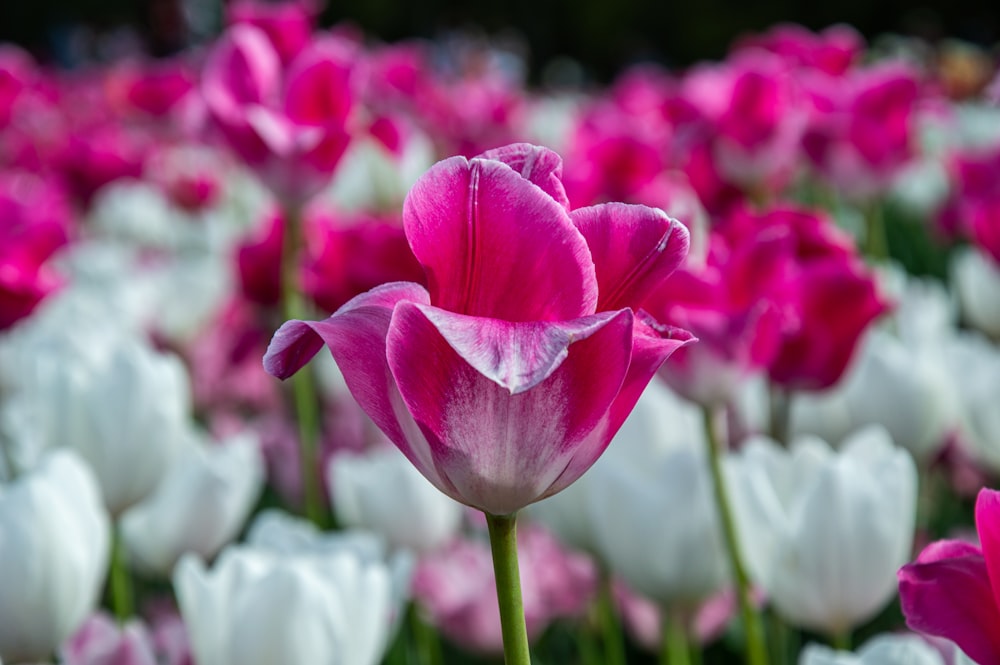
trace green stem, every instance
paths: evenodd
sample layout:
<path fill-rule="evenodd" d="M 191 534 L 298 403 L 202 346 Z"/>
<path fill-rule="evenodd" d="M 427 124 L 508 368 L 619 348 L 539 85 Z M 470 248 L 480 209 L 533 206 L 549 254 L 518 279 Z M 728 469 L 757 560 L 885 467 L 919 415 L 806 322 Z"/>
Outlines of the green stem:
<path fill-rule="evenodd" d="M 626 665 L 625 645 L 622 627 L 615 609 L 611 575 L 606 573 L 603 577 L 602 589 L 598 601 L 598 610 L 604 641 L 604 665 Z"/>
<path fill-rule="evenodd" d="M 877 200 L 869 203 L 865 210 L 865 238 L 864 249 L 869 258 L 879 260 L 888 258 L 889 254 L 888 247 L 888 241 L 882 209 L 880 204 Z"/>
<path fill-rule="evenodd" d="M 718 416 L 722 414 L 711 407 L 704 407 L 703 413 L 710 468 L 716 502 L 724 537 L 731 570 L 732 570 L 746 639 L 746 660 L 751 665 L 764 665 L 768 662 L 762 622 L 750 599 L 750 582 L 743 562 L 731 507 L 723 473 L 718 428 Z"/>
<path fill-rule="evenodd" d="M 302 478 L 304 511 L 306 518 L 320 527 L 324 527 L 325 515 L 316 463 L 320 429 L 319 402 L 313 375 L 307 366 L 292 377 L 292 388 L 299 438 L 300 471 Z M 289 209 L 285 211 L 285 225 L 282 249 L 281 282 L 281 299 L 283 318 L 287 320 L 309 318 L 306 303 L 298 287 L 298 272 L 300 248 L 302 244 L 302 218 L 299 210 Z"/>
<path fill-rule="evenodd" d="M 785 446 L 789 444 L 790 433 L 791 399 L 790 393 L 777 385 L 771 384 L 769 388 L 769 431 L 771 438 L 780 444 Z"/>
<path fill-rule="evenodd" d="M 683 616 L 675 612 L 664 611 L 663 634 L 663 646 L 661 652 L 661 665 L 691 665 L 691 649 Z"/>
<path fill-rule="evenodd" d="M 584 665 L 605 665 L 598 648 L 597 641 L 591 626 L 588 621 L 588 625 L 583 625 L 575 632 L 578 652 L 580 657 L 580 662 Z"/>
<path fill-rule="evenodd" d="M 832 636 L 830 642 L 833 648 L 839 651 L 852 651 L 852 641 L 850 631 L 839 632 Z"/>
<path fill-rule="evenodd" d="M 416 606 L 411 606 L 409 618 L 410 627 L 415 643 L 418 656 L 417 662 L 423 665 L 441 665 L 444 661 L 439 638 L 437 632 L 419 615 Z"/>
<path fill-rule="evenodd" d="M 120 529 L 116 524 L 112 531 L 111 558 L 109 576 L 109 585 L 112 609 L 119 623 L 123 623 L 134 615 L 134 592 L 131 577 L 127 567 L 125 546 Z"/>
<path fill-rule="evenodd" d="M 530 655 L 520 585 L 516 540 L 516 513 L 504 516 L 487 514 L 487 518 L 499 605 L 504 652 L 504 661 L 506 665 L 530 665 Z"/>

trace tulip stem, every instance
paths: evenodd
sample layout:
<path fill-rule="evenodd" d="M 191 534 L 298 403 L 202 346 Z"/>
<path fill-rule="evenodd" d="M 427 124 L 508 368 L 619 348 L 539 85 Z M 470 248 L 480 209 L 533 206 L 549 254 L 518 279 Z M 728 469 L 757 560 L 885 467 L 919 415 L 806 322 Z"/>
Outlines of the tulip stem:
<path fill-rule="evenodd" d="M 779 386 L 771 384 L 769 392 L 769 432 L 772 439 L 784 447 L 789 444 L 791 408 L 791 394 Z"/>
<path fill-rule="evenodd" d="M 530 654 L 520 585 L 516 533 L 516 513 L 503 516 L 485 514 L 487 518 L 499 605 L 504 652 L 504 665 L 530 665 Z"/>
<path fill-rule="evenodd" d="M 834 634 L 831 638 L 831 646 L 838 651 L 851 651 L 852 643 L 850 631 L 844 631 Z"/>
<path fill-rule="evenodd" d="M 742 558 L 733 516 L 723 473 L 720 447 L 721 443 L 718 428 L 718 418 L 723 413 L 711 407 L 703 407 L 703 415 L 710 468 L 716 501 L 730 565 L 734 579 L 746 642 L 746 662 L 752 665 L 764 665 L 768 662 L 762 622 L 750 599 L 750 584 Z"/>
<path fill-rule="evenodd" d="M 865 208 L 865 240 L 864 249 L 869 258 L 878 260 L 885 259 L 889 257 L 887 233 L 881 207 L 878 201 L 872 201 Z"/>
<path fill-rule="evenodd" d="M 416 646 L 418 654 L 417 662 L 423 665 L 441 665 L 443 658 L 440 641 L 437 634 L 420 615 L 416 605 L 411 605 L 409 616 L 410 627 Z"/>
<path fill-rule="evenodd" d="M 663 611 L 663 646 L 661 652 L 661 665 L 691 665 L 691 647 L 688 637 L 686 624 L 683 614 L 669 611 Z"/>
<path fill-rule="evenodd" d="M 292 377 L 292 388 L 299 438 L 300 471 L 302 480 L 304 512 L 307 519 L 319 527 L 324 527 L 324 512 L 316 463 L 320 426 L 318 398 L 313 376 L 307 366 Z M 307 318 L 306 304 L 298 287 L 298 272 L 300 248 L 302 244 L 302 218 L 300 209 L 288 208 L 285 212 L 285 222 L 281 263 L 281 298 L 284 320 Z"/>
<path fill-rule="evenodd" d="M 109 580 L 109 590 L 112 609 L 119 623 L 124 624 L 134 613 L 134 591 L 126 560 L 125 544 L 121 534 L 120 528 L 116 525 L 113 530 Z"/>
<path fill-rule="evenodd" d="M 616 615 L 611 575 L 605 573 L 600 595 L 598 599 L 598 610 L 604 638 L 604 665 L 626 665 L 624 638 L 620 621 Z"/>

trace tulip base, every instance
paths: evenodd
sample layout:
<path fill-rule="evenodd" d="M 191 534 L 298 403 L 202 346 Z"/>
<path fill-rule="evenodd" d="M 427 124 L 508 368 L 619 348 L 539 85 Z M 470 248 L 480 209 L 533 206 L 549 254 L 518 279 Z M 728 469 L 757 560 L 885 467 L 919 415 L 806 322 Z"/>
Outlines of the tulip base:
<path fill-rule="evenodd" d="M 516 513 L 504 516 L 491 515 L 487 513 L 486 517 L 488 525 L 499 605 L 504 652 L 504 665 L 530 665 L 530 654 L 525 621 L 518 563 L 516 532 Z"/>

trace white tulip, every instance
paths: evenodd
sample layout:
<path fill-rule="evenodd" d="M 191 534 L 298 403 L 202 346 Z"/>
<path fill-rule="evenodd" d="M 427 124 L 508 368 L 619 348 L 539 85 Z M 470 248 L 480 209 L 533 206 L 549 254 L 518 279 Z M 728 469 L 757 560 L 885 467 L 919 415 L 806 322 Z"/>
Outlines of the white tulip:
<path fill-rule="evenodd" d="M 1000 411 L 997 407 L 997 396 L 1000 392 L 1000 348 L 976 334 L 961 334 L 952 339 L 946 350 L 952 373 L 952 384 L 961 404 L 962 416 L 960 427 L 961 441 L 978 463 L 993 471 L 1000 471 Z"/>
<path fill-rule="evenodd" d="M 1000 339 L 1000 268 L 993 259 L 977 248 L 971 247 L 958 252 L 955 258 L 952 271 L 953 282 L 957 291 L 964 320 L 974 328 L 995 339 Z"/>
<path fill-rule="evenodd" d="M 826 442 L 810 436 L 796 440 L 789 451 L 763 436 L 749 441 L 738 455 L 729 456 L 727 464 L 738 531 L 747 567 L 753 579 L 763 588 L 780 614 L 793 625 L 834 635 L 843 634 L 876 614 L 896 592 L 896 570 L 909 560 L 915 523 L 917 474 L 914 462 L 905 450 L 895 447 L 884 429 L 872 426 L 856 433 L 835 453 Z"/>
<path fill-rule="evenodd" d="M 77 628 L 95 607 L 107 571 L 110 542 L 109 520 L 100 499 L 99 488 L 89 468 L 74 452 L 62 450 L 49 453 L 36 466 L 6 485 L 0 485 L 0 640 L 0 657 L 12 663 L 47 659 Z"/>
<path fill-rule="evenodd" d="M 363 455 L 341 454 L 331 460 L 327 470 L 327 479 L 334 511 L 340 524 L 349 527 L 369 529 L 382 535 L 391 546 L 409 548 L 418 553 L 430 552 L 445 544 L 459 529 L 464 509 L 462 505 L 442 493 L 423 477 L 395 446 L 381 446 Z"/>
<path fill-rule="evenodd" d="M 345 665 L 376 665 L 382 657 L 391 637 L 391 623 L 399 608 L 394 604 L 393 569 L 380 558 L 365 557 L 355 546 L 335 547 L 335 536 L 304 536 L 315 546 L 278 548 L 253 544 L 226 548 L 209 572 L 193 554 L 183 557 L 173 576 L 181 612 L 190 633 L 192 651 L 199 665 L 271 665 L 275 663 L 335 663 Z M 272 517 L 269 537 L 283 538 L 284 520 Z M 289 534 L 294 541 L 309 532 L 303 525 L 292 525 Z"/>
<path fill-rule="evenodd" d="M 924 639 L 914 634 L 883 634 L 870 639 L 855 653 L 844 651 L 837 651 L 828 647 L 815 644 L 808 644 L 800 656 L 799 665 L 947 665 L 940 652 Z"/>
<path fill-rule="evenodd" d="M 7 408 L 18 415 L 11 438 L 30 438 L 29 448 L 43 449 L 58 446 L 75 449 L 90 465 L 98 479 L 106 507 L 115 516 L 154 490 L 190 428 L 190 401 L 188 377 L 179 358 L 154 351 L 146 341 L 117 331 L 109 321 L 100 336 L 95 330 L 85 335 L 94 345 L 68 343 L 74 331 L 35 346 L 35 353 L 21 360 Z"/>
<path fill-rule="evenodd" d="M 262 490 L 264 479 L 264 470 L 257 443 L 251 436 L 238 436 L 218 444 L 197 441 L 179 456 L 153 494 L 123 513 L 120 524 L 123 540 L 131 557 L 138 569 L 162 575 L 169 575 L 182 554 L 191 551 L 209 560 L 239 533 Z"/>

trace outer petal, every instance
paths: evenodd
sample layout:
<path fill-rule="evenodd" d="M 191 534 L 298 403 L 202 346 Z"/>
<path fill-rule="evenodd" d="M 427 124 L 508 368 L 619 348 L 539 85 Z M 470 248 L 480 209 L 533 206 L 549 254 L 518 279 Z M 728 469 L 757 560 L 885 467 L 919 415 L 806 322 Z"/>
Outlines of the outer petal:
<path fill-rule="evenodd" d="M 328 126 L 344 125 L 352 105 L 352 94 L 350 86 L 350 54 L 345 46 L 333 38 L 319 39 L 297 58 L 288 74 L 285 95 L 285 112 L 293 122 L 306 125 Z"/>
<path fill-rule="evenodd" d="M 607 432 L 607 415 L 626 375 L 630 360 L 633 315 L 627 310 L 551 324 L 503 322 L 459 315 L 403 302 L 396 309 L 387 340 L 388 362 L 404 400 L 428 442 L 436 466 L 454 489 L 435 484 L 458 500 L 493 514 L 509 514 L 551 493 L 550 486 L 582 451 L 596 444 L 603 450 L 612 433 Z"/>
<path fill-rule="evenodd" d="M 991 583 L 995 606 L 1000 608 L 1000 492 L 984 488 L 978 494 L 975 511 L 975 515 L 977 530 L 981 543 L 982 551 Z M 1000 624 L 995 624 L 995 630 L 1000 632 Z"/>
<path fill-rule="evenodd" d="M 688 230 L 678 221 L 670 218 L 661 210 L 645 206 L 620 203 L 609 203 L 575 210 L 571 214 L 573 221 L 586 239 L 594 261 L 599 288 L 598 312 L 626 307 L 639 308 L 647 298 L 685 259 L 690 243 Z"/>
<path fill-rule="evenodd" d="M 427 292 L 420 285 L 406 282 L 397 282 L 383 285 L 354 298 L 327 319 L 319 322 L 288 321 L 275 333 L 264 359 L 264 367 L 271 374 L 283 380 L 303 367 L 326 343 L 342 372 L 349 389 L 362 408 L 381 430 L 388 436 L 431 482 L 441 488 L 444 483 L 435 470 L 427 445 L 404 405 L 386 360 L 386 337 L 394 307 L 401 301 L 428 302 Z M 428 356 L 420 356 L 420 366 L 427 363 Z M 442 489 L 453 496 L 452 491 Z"/>
<path fill-rule="evenodd" d="M 979 665 L 1000 665 L 1000 614 L 994 600 L 985 561 L 979 556 L 964 556 L 927 563 L 915 563 L 904 566 L 898 573 L 901 604 L 907 624 L 911 629 L 952 640 Z"/>
<path fill-rule="evenodd" d="M 537 185 L 569 212 L 570 204 L 561 180 L 562 176 L 562 159 L 557 153 L 547 148 L 526 143 L 517 143 L 486 151 L 478 156 L 483 159 L 499 161 L 505 163 L 526 179 Z"/>
<path fill-rule="evenodd" d="M 597 302 L 597 283 L 590 251 L 582 235 L 577 231 L 564 208 L 550 196 L 502 162 L 456 157 L 438 163 L 416 182 L 404 204 L 403 218 L 406 234 L 416 257 L 426 270 L 432 303 L 443 309 L 469 315 L 516 321 L 568 320 L 593 313 Z"/>

